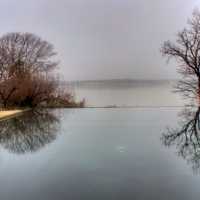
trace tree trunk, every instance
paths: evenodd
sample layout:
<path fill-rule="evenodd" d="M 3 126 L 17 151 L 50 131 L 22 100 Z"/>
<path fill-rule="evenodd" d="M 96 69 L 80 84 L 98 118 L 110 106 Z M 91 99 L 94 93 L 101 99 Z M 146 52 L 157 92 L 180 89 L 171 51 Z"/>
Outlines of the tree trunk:
<path fill-rule="evenodd" d="M 200 78 L 199 76 L 198 83 L 197 96 L 197 97 L 198 103 L 197 101 L 199 107 L 200 105 Z"/>

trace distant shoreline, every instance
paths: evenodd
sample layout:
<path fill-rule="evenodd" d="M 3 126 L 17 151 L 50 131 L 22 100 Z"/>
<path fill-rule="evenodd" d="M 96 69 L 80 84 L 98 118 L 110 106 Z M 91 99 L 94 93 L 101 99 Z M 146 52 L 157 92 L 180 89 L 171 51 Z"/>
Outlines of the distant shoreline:
<path fill-rule="evenodd" d="M 99 79 L 95 80 L 78 80 L 64 81 L 63 83 L 69 84 L 80 83 L 78 84 L 83 83 L 107 83 L 116 82 L 114 83 L 119 82 L 130 82 L 135 83 L 133 82 L 138 83 L 159 83 L 164 82 L 162 83 L 167 82 L 176 82 L 180 79 Z"/>
<path fill-rule="evenodd" d="M 145 106 L 145 105 L 143 106 L 93 106 L 77 107 L 70 107 L 66 108 L 66 107 L 48 108 L 51 109 L 149 109 L 147 108 L 152 109 L 172 109 L 189 108 L 194 108 L 199 106 L 197 105 L 181 105 L 169 106 L 171 105 L 167 106 L 168 105 L 164 106 L 147 106 L 149 105 Z"/>

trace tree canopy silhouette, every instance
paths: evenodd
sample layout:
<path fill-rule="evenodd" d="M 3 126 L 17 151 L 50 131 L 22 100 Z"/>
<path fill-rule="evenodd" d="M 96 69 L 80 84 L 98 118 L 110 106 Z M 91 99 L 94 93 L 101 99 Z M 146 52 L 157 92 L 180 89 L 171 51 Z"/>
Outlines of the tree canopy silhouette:
<path fill-rule="evenodd" d="M 50 77 L 50 72 L 57 67 L 58 63 L 52 60 L 52 57 L 57 54 L 54 50 L 53 45 L 44 40 L 37 36 L 31 33 L 8 33 L 0 38 L 0 99 L 5 108 L 9 103 L 16 104 L 19 106 L 26 104 L 32 106 L 37 104 L 47 99 L 47 95 L 51 94 L 55 88 L 55 84 Z"/>
<path fill-rule="evenodd" d="M 168 57 L 168 59 L 174 58 L 180 64 L 177 71 L 183 75 L 183 79 L 179 84 L 177 88 L 180 92 L 185 92 L 187 96 L 189 94 L 195 93 L 195 95 L 200 94 L 200 12 L 197 8 L 193 12 L 192 18 L 188 20 L 188 24 L 187 28 L 185 28 L 177 34 L 177 38 L 175 42 L 169 41 L 164 42 L 163 47 L 162 45 L 161 51 L 163 55 Z"/>
<path fill-rule="evenodd" d="M 22 107 L 26 106 L 33 107 L 44 104 L 62 104 L 65 106 L 77 106 L 80 104 L 75 104 L 73 96 L 69 92 L 64 89 L 60 90 L 60 85 L 59 80 L 57 76 L 55 76 L 55 70 L 59 64 L 55 59 L 56 53 L 52 44 L 31 33 L 16 33 L 9 33 L 5 35 L 0 38 L 0 104 L 4 107 Z"/>
<path fill-rule="evenodd" d="M 56 53 L 52 44 L 31 33 L 8 33 L 0 38 L 0 56 L 1 76 L 6 76 L 4 75 L 10 76 L 20 74 L 18 75 L 23 75 L 23 73 L 29 73 L 46 72 L 53 69 L 57 66 L 57 62 L 53 62 L 51 59 Z"/>

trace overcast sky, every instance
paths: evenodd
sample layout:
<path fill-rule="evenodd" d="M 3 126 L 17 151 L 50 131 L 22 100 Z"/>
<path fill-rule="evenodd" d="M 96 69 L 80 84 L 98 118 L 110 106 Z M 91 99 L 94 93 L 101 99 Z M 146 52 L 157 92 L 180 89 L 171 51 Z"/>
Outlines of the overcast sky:
<path fill-rule="evenodd" d="M 121 78 L 154 79 L 168 79 L 177 77 L 174 61 L 167 65 L 165 60 L 160 54 L 159 50 L 163 41 L 173 38 L 176 32 L 184 27 L 188 17 L 190 17 L 194 7 L 200 7 L 200 0 L 103 0 L 0 0 L 0 20 L 1 24 L 0 33 L 2 35 L 8 32 L 18 31 L 23 32 L 31 32 L 36 34 L 54 44 L 56 50 L 60 61 L 60 70 L 65 78 L 69 80 L 88 79 L 108 79 Z"/>

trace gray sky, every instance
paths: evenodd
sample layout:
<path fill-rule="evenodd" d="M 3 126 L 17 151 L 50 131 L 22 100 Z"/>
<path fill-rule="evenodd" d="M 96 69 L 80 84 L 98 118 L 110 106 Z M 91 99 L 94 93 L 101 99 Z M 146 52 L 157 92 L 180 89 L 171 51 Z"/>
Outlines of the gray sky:
<path fill-rule="evenodd" d="M 0 0 L 0 20 L 1 24 L 0 33 L 1 35 L 11 31 L 32 32 L 54 44 L 60 61 L 60 70 L 64 78 L 69 80 L 86 79 L 102 79 L 125 78 L 150 79 L 161 79 L 176 78 L 177 74 L 175 68 L 175 63 L 171 62 L 168 66 L 159 51 L 160 46 L 164 40 L 173 39 L 175 33 L 180 30 L 185 26 L 187 19 L 191 14 L 194 7 L 200 7 L 200 0 L 103 0 Z"/>

